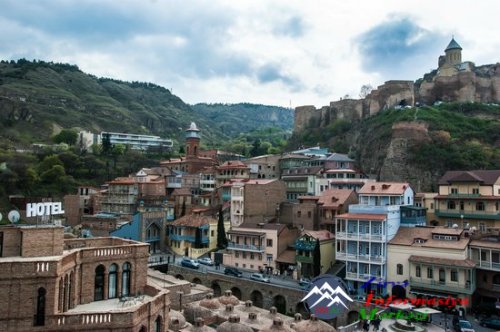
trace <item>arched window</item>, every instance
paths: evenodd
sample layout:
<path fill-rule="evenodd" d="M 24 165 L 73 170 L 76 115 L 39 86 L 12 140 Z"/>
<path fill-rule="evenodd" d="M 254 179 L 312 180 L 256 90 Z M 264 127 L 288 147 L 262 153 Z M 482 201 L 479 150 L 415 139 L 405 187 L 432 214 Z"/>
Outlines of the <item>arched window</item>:
<path fill-rule="evenodd" d="M 401 264 L 397 264 L 397 274 L 399 275 L 403 275 L 403 265 Z"/>
<path fill-rule="evenodd" d="M 109 269 L 108 288 L 108 297 L 109 299 L 118 297 L 117 296 L 118 292 L 117 275 L 118 267 L 116 264 L 112 264 Z"/>
<path fill-rule="evenodd" d="M 44 326 L 45 324 L 45 302 L 46 292 L 45 288 L 42 287 L 38 289 L 37 304 L 37 306 L 35 318 L 35 326 Z"/>
<path fill-rule="evenodd" d="M 104 285 L 105 271 L 105 267 L 102 265 L 100 265 L 96 267 L 95 273 L 94 294 L 94 300 L 96 301 L 103 300 L 104 298 Z"/>
<path fill-rule="evenodd" d="M 123 264 L 122 271 L 123 269 L 122 276 L 122 296 L 129 296 L 130 292 L 131 278 L 131 264 L 127 262 Z"/>
<path fill-rule="evenodd" d="M 155 321 L 154 326 L 154 332 L 160 332 L 163 330 L 161 329 L 162 317 L 160 316 L 159 315 Z"/>

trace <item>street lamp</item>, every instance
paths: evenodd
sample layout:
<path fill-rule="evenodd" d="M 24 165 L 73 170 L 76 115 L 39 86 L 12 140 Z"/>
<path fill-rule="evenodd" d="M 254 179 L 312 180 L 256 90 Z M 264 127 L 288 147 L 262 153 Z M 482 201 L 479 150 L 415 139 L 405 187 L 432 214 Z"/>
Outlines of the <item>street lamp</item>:
<path fill-rule="evenodd" d="M 462 213 L 460 216 L 462 224 L 462 229 L 464 229 L 464 216 Z"/>

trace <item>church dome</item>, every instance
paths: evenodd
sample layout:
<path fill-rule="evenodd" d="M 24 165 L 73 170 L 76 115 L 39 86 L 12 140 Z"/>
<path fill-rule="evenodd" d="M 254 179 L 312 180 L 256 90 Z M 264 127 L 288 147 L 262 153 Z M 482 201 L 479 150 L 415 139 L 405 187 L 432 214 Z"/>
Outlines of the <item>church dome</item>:
<path fill-rule="evenodd" d="M 445 52 L 450 50 L 457 49 L 462 50 L 462 48 L 454 39 L 453 37 L 452 39 L 448 45 L 445 50 Z"/>
<path fill-rule="evenodd" d="M 196 318 L 194 325 L 189 328 L 188 331 L 195 332 L 213 332 L 217 331 L 215 329 L 205 325 L 203 318 L 197 317 L 199 318 Z"/>

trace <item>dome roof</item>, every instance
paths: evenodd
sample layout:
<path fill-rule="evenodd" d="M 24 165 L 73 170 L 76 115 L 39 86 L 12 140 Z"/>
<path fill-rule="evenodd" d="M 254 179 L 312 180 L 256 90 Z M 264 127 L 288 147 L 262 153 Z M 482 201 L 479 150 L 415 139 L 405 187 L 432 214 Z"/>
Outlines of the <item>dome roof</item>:
<path fill-rule="evenodd" d="M 215 332 L 216 330 L 210 327 L 205 325 L 204 321 L 202 318 L 198 317 L 197 319 L 196 317 L 195 324 L 187 329 L 189 330 L 187 331 L 196 332 Z"/>
<path fill-rule="evenodd" d="M 233 293 L 229 290 L 228 290 L 226 291 L 225 291 L 224 295 L 218 298 L 218 301 L 224 305 L 231 304 L 234 306 L 238 305 L 240 302 L 238 298 L 235 296 L 231 294 Z"/>
<path fill-rule="evenodd" d="M 173 331 L 179 331 L 187 326 L 186 321 L 186 320 L 184 316 L 179 311 L 171 310 L 170 309 L 169 316 L 169 329 Z"/>
<path fill-rule="evenodd" d="M 241 323 L 240 322 L 240 317 L 234 314 L 229 317 L 229 320 L 223 323 L 217 327 L 216 331 L 219 332 L 253 332 L 252 328 Z"/>
<path fill-rule="evenodd" d="M 199 317 L 204 319 L 205 321 L 210 320 L 215 316 L 215 313 L 211 310 L 209 309 L 196 304 L 189 304 L 185 307 L 184 312 L 185 319 L 190 323 L 195 325 L 195 320 Z"/>
<path fill-rule="evenodd" d="M 299 321 L 294 324 L 293 329 L 298 332 L 336 332 L 336 329 L 330 325 L 323 321 L 317 319 L 316 315 L 311 315 L 310 319 L 308 320 L 303 320 Z"/>
<path fill-rule="evenodd" d="M 253 302 L 249 300 L 247 301 L 245 301 L 244 305 L 237 305 L 235 309 L 241 312 L 248 313 L 253 312 L 258 313 L 259 311 L 259 309 L 257 307 L 253 306 Z"/>
<path fill-rule="evenodd" d="M 212 293 L 208 294 L 207 294 L 205 299 L 201 300 L 199 303 L 200 306 L 210 309 L 219 309 L 221 305 L 219 301 L 218 300 L 214 298 Z"/>
<path fill-rule="evenodd" d="M 445 52 L 453 49 L 457 49 L 462 50 L 461 46 L 453 39 L 455 38 L 452 38 L 452 39 L 448 45 L 445 50 Z"/>
<path fill-rule="evenodd" d="M 289 332 L 294 331 L 288 327 L 284 325 L 283 319 L 282 319 L 279 317 L 275 317 L 271 326 L 260 330 L 262 331 L 260 332 L 265 332 L 280 331 Z"/>

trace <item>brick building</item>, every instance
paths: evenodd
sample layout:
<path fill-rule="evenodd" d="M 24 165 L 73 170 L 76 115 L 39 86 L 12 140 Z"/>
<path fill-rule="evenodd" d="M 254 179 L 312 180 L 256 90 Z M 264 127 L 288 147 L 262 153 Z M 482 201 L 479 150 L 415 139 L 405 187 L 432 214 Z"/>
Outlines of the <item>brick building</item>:
<path fill-rule="evenodd" d="M 36 227 L 32 226 L 0 226 L 0 330 L 21 332 L 26 331 L 129 331 L 152 332 L 167 331 L 170 303 L 167 292 L 147 283 L 148 244 L 114 238 L 70 239 L 64 240 L 63 228 L 50 225 Z"/>

